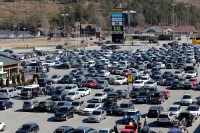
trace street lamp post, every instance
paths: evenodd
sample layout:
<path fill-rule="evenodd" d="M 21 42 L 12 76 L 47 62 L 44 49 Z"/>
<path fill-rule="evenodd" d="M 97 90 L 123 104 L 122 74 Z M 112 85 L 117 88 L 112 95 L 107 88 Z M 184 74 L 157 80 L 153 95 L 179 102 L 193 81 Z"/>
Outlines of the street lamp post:
<path fill-rule="evenodd" d="M 66 16 L 68 16 L 68 14 L 61 14 L 62 17 L 63 15 L 64 21 L 64 39 L 66 42 L 65 38 L 66 40 Z"/>
<path fill-rule="evenodd" d="M 128 14 L 128 34 L 130 34 L 130 14 L 133 13 L 138 13 L 135 11 L 131 10 L 127 10 L 122 12 Z"/>
<path fill-rule="evenodd" d="M 172 4 L 173 8 L 173 18 L 172 31 L 173 29 L 172 33 L 173 35 L 171 36 L 173 36 L 172 40 L 174 40 L 174 15 L 175 17 L 174 12 L 174 6 L 177 4 Z"/>
<path fill-rule="evenodd" d="M 25 32 L 26 28 L 23 28 L 24 32 L 23 38 L 24 44 L 24 49 L 26 47 L 25 44 Z"/>

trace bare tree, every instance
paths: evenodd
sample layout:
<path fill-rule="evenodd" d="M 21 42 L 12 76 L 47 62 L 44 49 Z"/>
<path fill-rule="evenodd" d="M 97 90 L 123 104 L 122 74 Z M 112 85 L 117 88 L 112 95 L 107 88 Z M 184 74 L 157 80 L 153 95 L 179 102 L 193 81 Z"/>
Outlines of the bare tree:
<path fill-rule="evenodd" d="M 43 13 L 41 27 L 42 27 L 42 31 L 44 36 L 47 36 L 48 33 L 50 28 L 49 20 L 46 13 Z"/>
<path fill-rule="evenodd" d="M 136 22 L 137 22 L 140 27 L 144 27 L 145 25 L 145 18 L 143 14 L 141 13 L 137 13 L 135 17 Z"/>

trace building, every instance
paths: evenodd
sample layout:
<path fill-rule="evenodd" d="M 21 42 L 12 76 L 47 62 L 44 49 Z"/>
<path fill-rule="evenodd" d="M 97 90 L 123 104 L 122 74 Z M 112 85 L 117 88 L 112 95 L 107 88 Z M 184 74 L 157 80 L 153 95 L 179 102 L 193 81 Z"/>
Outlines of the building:
<path fill-rule="evenodd" d="M 9 57 L 4 55 L 0 55 L 0 73 L 1 71 L 0 76 L 0 78 L 3 78 L 4 79 L 8 77 L 13 77 L 11 76 L 15 75 L 19 74 L 20 65 L 20 61 L 14 58 Z"/>
<path fill-rule="evenodd" d="M 94 24 L 80 24 L 80 32 L 81 36 L 95 36 L 96 30 L 96 25 Z"/>

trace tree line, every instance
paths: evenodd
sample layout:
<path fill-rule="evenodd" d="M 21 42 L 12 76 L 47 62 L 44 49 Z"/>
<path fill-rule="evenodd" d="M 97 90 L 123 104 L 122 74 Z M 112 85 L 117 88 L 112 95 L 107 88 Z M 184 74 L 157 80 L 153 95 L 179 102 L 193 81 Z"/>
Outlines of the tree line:
<path fill-rule="evenodd" d="M 55 2 L 59 4 L 63 4 L 63 8 L 58 12 L 57 16 L 51 17 L 48 16 L 45 11 L 41 13 L 37 12 L 30 14 L 27 18 L 20 17 L 16 15 L 11 15 L 10 17 L 1 19 L 0 24 L 1 29 L 10 29 L 16 31 L 21 30 L 25 27 L 34 34 L 41 28 L 43 32 L 44 36 L 48 35 L 50 30 L 54 28 L 58 28 L 63 29 L 64 27 L 64 18 L 60 14 L 68 14 L 65 19 L 66 19 L 66 30 L 69 32 L 73 28 L 75 28 L 75 22 L 88 23 L 92 23 L 98 26 L 102 27 L 102 29 L 107 31 L 111 30 L 111 21 L 110 17 L 111 13 L 111 9 L 117 7 L 121 4 L 124 10 L 133 10 L 137 12 L 136 14 L 131 14 L 131 26 L 138 27 L 144 27 L 152 25 L 164 25 L 166 26 L 173 25 L 173 5 L 172 7 L 173 1 L 171 0 L 112 0 L 51 0 L 51 2 Z M 187 3 L 180 2 L 175 4 L 174 9 L 174 23 L 176 26 L 185 25 L 193 25 L 197 28 L 200 28 L 200 19 L 199 8 L 194 6 Z M 127 16 L 125 13 L 125 22 L 127 25 Z M 42 1 L 44 0 L 37 0 Z"/>

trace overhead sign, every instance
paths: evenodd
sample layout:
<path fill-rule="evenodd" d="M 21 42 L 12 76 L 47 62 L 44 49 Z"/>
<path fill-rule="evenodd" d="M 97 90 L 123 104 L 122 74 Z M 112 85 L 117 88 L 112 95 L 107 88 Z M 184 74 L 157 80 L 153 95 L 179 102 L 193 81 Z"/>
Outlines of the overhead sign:
<path fill-rule="evenodd" d="M 96 27 L 96 32 L 101 32 L 101 28 L 100 27 Z"/>
<path fill-rule="evenodd" d="M 116 22 L 122 22 L 122 18 L 112 18 L 112 22 L 118 21 Z"/>
<path fill-rule="evenodd" d="M 123 11 L 123 9 L 121 8 L 114 8 L 110 11 L 113 13 L 122 13 Z"/>
<path fill-rule="evenodd" d="M 112 26 L 123 26 L 123 23 L 121 22 L 112 22 Z"/>
<path fill-rule="evenodd" d="M 122 13 L 120 14 L 112 14 L 112 18 L 122 18 Z"/>
<path fill-rule="evenodd" d="M 128 75 L 128 79 L 127 77 L 128 83 L 132 83 L 133 81 L 133 79 L 131 75 Z"/>

